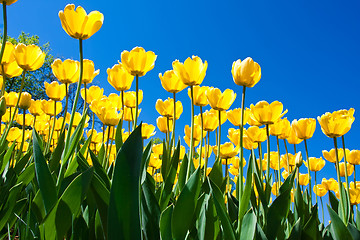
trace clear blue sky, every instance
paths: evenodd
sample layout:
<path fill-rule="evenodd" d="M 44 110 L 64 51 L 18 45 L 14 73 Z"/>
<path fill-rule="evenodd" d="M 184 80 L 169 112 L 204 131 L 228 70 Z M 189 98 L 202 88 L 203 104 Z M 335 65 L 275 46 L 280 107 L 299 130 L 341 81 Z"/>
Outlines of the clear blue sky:
<path fill-rule="evenodd" d="M 241 106 L 241 88 L 233 83 L 231 72 L 232 61 L 250 56 L 262 67 L 262 80 L 253 88 L 247 90 L 246 106 L 261 100 L 271 101 L 280 100 L 289 111 L 285 116 L 291 121 L 296 118 L 309 117 L 315 118 L 328 111 L 355 108 L 355 121 L 351 130 L 346 136 L 348 149 L 360 149 L 359 99 L 360 33 L 360 16 L 358 12 L 360 3 L 356 1 L 341 2 L 337 1 L 180 1 L 77 1 L 71 2 L 60 0 L 55 1 L 41 0 L 28 1 L 20 0 L 8 8 L 9 35 L 15 37 L 22 31 L 39 36 L 42 43 L 49 42 L 55 57 L 72 58 L 78 60 L 78 41 L 68 36 L 62 28 L 58 14 L 69 3 L 83 6 L 87 12 L 98 10 L 104 14 L 104 24 L 96 34 L 84 42 L 84 57 L 93 60 L 100 71 L 94 82 L 104 88 L 107 95 L 115 91 L 107 82 L 106 69 L 117 63 L 123 50 L 130 50 L 136 46 L 141 46 L 148 50 L 154 51 L 158 56 L 153 70 L 140 79 L 140 88 L 145 91 L 140 120 L 156 125 L 157 112 L 155 110 L 155 103 L 158 98 L 164 99 L 171 96 L 161 86 L 158 74 L 172 68 L 172 61 L 179 59 L 182 63 L 188 56 L 197 55 L 208 62 L 208 69 L 203 85 L 219 87 L 222 91 L 229 87 L 239 93 L 232 108 Z M 310 156 L 319 157 L 323 155 L 320 151 L 333 149 L 333 141 L 325 136 L 318 125 L 313 138 L 308 140 Z M 190 101 L 185 90 L 177 95 L 184 105 L 184 110 L 176 133 L 183 135 L 183 126 L 190 123 Z M 332 177 L 336 178 L 334 167 L 327 162 L 317 179 Z M 228 140 L 223 130 L 222 143 Z M 232 127 L 228 121 L 224 128 Z M 303 151 L 303 143 L 297 148 Z M 156 134 L 163 139 L 164 134 Z M 272 150 L 277 150 L 274 144 Z M 304 166 L 302 172 L 307 172 Z"/>

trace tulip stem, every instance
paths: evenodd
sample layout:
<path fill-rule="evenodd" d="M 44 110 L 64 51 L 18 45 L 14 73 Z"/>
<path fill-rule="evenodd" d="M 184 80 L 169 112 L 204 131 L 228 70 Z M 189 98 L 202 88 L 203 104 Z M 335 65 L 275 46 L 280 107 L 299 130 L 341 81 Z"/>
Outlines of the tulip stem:
<path fill-rule="evenodd" d="M 240 136 L 239 145 L 240 143 L 239 159 L 240 173 L 240 186 L 239 190 L 240 190 L 239 196 L 241 197 L 243 193 L 243 154 L 243 132 L 244 126 L 243 128 L 244 122 L 244 114 L 245 108 L 244 110 L 245 102 L 245 94 L 246 88 L 247 87 L 243 86 L 242 97 L 241 108 L 241 112 L 240 127 L 239 125 L 240 131 Z M 239 197 L 238 199 L 240 199 Z"/>
<path fill-rule="evenodd" d="M 68 92 L 68 83 L 65 83 L 66 92 L 65 90 L 66 96 L 65 105 L 63 117 L 63 120 L 61 128 L 61 133 L 63 130 L 65 125 L 67 112 L 68 104 L 69 95 Z"/>
<path fill-rule="evenodd" d="M 80 75 L 77 86 L 77 89 L 74 101 L 73 103 L 71 116 L 70 118 L 68 130 L 66 138 L 64 151 L 63 154 L 67 153 L 70 142 L 71 131 L 73 126 L 74 117 L 75 117 L 76 108 L 80 93 L 82 81 L 83 73 L 83 48 L 82 39 L 79 39 L 79 43 L 80 61 Z M 65 164 L 63 161 L 61 165 Z"/>
<path fill-rule="evenodd" d="M 284 140 L 284 144 L 286 153 L 287 161 L 287 170 L 289 174 L 291 173 L 290 168 L 289 159 L 288 150 L 285 138 Z"/>
<path fill-rule="evenodd" d="M 354 188 L 356 191 L 356 170 L 355 172 L 356 168 L 356 165 L 354 165 Z"/>
<path fill-rule="evenodd" d="M 278 158 L 278 190 L 280 189 L 281 181 L 281 173 L 280 168 L 281 170 L 280 161 L 280 150 L 279 139 L 277 135 L 276 138 L 277 142 Z"/>
<path fill-rule="evenodd" d="M 311 181 L 310 166 L 310 160 L 308 154 L 307 142 L 305 138 L 304 140 L 305 148 L 307 162 L 308 168 L 309 184 L 309 194 L 310 208 L 312 204 L 312 186 Z"/>
<path fill-rule="evenodd" d="M 167 130 L 166 135 L 166 139 L 167 147 L 171 153 L 171 150 L 169 148 L 169 138 L 170 134 L 169 127 L 169 117 L 166 117 L 166 128 Z"/>
<path fill-rule="evenodd" d="M 201 168 L 202 153 L 203 139 L 204 138 L 203 133 L 203 115 L 202 106 L 200 106 L 200 111 L 201 127 L 201 137 L 200 146 L 199 155 L 200 153 L 199 158 L 199 164 Z"/>
<path fill-rule="evenodd" d="M 23 115 L 22 113 L 23 117 L 22 132 L 22 140 L 20 145 L 20 149 L 18 154 L 20 154 L 17 156 L 21 156 L 22 150 L 24 145 L 25 137 L 25 114 L 26 110 L 24 108 L 23 110 Z"/>
<path fill-rule="evenodd" d="M 260 177 L 262 183 L 263 181 L 263 164 L 262 153 L 261 142 L 258 142 L 259 157 L 260 173 Z"/>
<path fill-rule="evenodd" d="M 337 173 L 338 182 L 339 188 L 340 199 L 340 203 L 341 203 L 343 198 L 341 188 L 342 183 L 341 182 L 339 166 L 339 159 L 338 154 L 337 141 L 336 137 L 332 138 L 334 139 L 335 155 L 336 155 L 335 157 L 336 161 L 335 165 Z M 344 216 L 346 215 L 345 212 L 345 207 L 342 207 Z"/>
<path fill-rule="evenodd" d="M 218 134 L 217 138 L 218 136 L 217 143 L 217 157 L 220 161 L 221 160 L 220 158 L 220 154 L 221 138 L 221 110 L 218 110 Z"/>
<path fill-rule="evenodd" d="M 266 124 L 267 141 L 267 170 L 266 181 L 269 181 L 270 171 L 270 139 L 269 128 L 269 124 Z"/>
<path fill-rule="evenodd" d="M 342 137 L 343 150 L 344 154 L 344 161 L 345 165 L 344 163 L 345 171 L 345 177 L 348 195 L 349 199 L 350 199 L 350 195 L 348 194 L 350 194 L 349 189 L 350 188 L 349 185 L 348 177 L 347 166 L 347 160 L 345 144 L 344 135 Z"/>
<path fill-rule="evenodd" d="M 5 65 L 1 64 L 2 71 L 3 81 L 2 86 L 1 93 L 0 97 L 4 96 L 5 92 L 6 82 L 6 76 L 4 68 L 4 66 Z"/>
<path fill-rule="evenodd" d="M 173 108 L 174 108 L 173 115 L 173 125 L 171 141 L 170 141 L 173 146 L 173 150 L 175 151 L 175 130 L 176 114 L 176 94 L 174 91 L 173 96 L 173 101 L 174 101 L 173 105 L 174 103 Z"/>
<path fill-rule="evenodd" d="M 3 54 L 4 56 L 5 47 L 7 39 L 7 16 L 6 5 L 6 1 L 4 1 L 2 2 L 3 8 L 3 25 L 4 23 L 3 32 L 3 36 L 1 48 L 0 53 L 0 63 L 2 62 Z M 4 84 L 5 86 L 5 78 L 3 65 L 2 64 L 2 69 L 4 80 L 3 86 Z M 4 95 L 4 91 L 2 91 L 1 96 L 3 96 Z M 5 89 L 4 86 L 3 89 Z"/>
<path fill-rule="evenodd" d="M 191 125 L 190 142 L 190 148 L 189 159 L 187 169 L 186 181 L 189 179 L 190 175 L 190 171 L 191 161 L 193 161 L 193 148 L 194 143 L 193 139 L 194 131 L 194 101 L 193 86 L 190 86 L 191 94 Z"/>
<path fill-rule="evenodd" d="M 317 186 L 317 176 L 316 171 L 314 172 L 315 176 L 315 184 L 314 182 L 315 186 L 314 184 L 315 188 L 316 202 L 317 205 L 318 203 L 318 199 L 317 188 L 316 184 Z M 311 188 L 310 191 L 311 193 Z"/>
<path fill-rule="evenodd" d="M 294 145 L 294 156 L 297 152 L 296 147 L 296 144 L 292 144 Z"/>
<path fill-rule="evenodd" d="M 108 153 L 109 144 L 110 134 L 110 126 L 108 126 L 107 138 L 106 149 L 104 159 L 103 165 L 105 169 L 106 169 L 106 168 L 108 165 L 108 157 L 107 159 Z"/>
<path fill-rule="evenodd" d="M 84 107 L 82 115 L 84 115 L 87 105 L 87 92 L 86 83 L 84 83 Z"/>
<path fill-rule="evenodd" d="M 55 127 L 56 121 L 56 101 L 54 101 L 54 117 L 53 115 L 54 119 L 53 124 L 51 131 L 51 133 L 49 128 L 49 138 L 46 146 L 45 155 L 47 154 L 50 148 L 51 142 L 53 135 Z"/>
<path fill-rule="evenodd" d="M 323 204 L 322 197 L 320 197 L 320 200 L 322 208 L 322 219 L 323 221 L 322 222 L 324 223 L 324 209 Z"/>
<path fill-rule="evenodd" d="M 206 178 L 207 169 L 208 161 L 208 153 L 209 149 L 210 133 L 211 132 L 207 131 L 207 142 L 205 144 L 205 156 L 204 171 L 204 182 Z"/>
<path fill-rule="evenodd" d="M 136 77 L 136 100 L 135 104 L 136 102 L 135 111 L 135 118 L 133 127 L 133 131 L 135 129 L 137 125 L 138 109 L 138 91 L 139 93 L 138 84 L 138 80 L 139 76 L 137 74 Z"/>

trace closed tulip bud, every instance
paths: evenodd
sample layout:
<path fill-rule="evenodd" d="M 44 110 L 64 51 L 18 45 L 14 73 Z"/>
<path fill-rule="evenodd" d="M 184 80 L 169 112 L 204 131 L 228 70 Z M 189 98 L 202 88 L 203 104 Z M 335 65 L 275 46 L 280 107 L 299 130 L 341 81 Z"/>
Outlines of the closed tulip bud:
<path fill-rule="evenodd" d="M 55 76 L 61 83 L 68 84 L 74 83 L 78 81 L 80 76 L 80 63 L 77 61 L 69 59 L 64 60 L 63 62 L 59 59 L 55 59 L 51 66 L 52 70 L 52 71 Z"/>
<path fill-rule="evenodd" d="M 31 99 L 32 95 L 27 92 L 22 92 L 20 98 L 19 104 L 19 108 L 24 109 L 22 110 L 27 110 L 31 105 Z"/>
<path fill-rule="evenodd" d="M 227 113 L 227 117 L 230 122 L 235 126 L 240 126 L 241 124 L 241 115 L 242 109 L 240 108 L 236 108 L 232 110 L 229 110 Z M 246 108 L 244 111 L 244 113 L 243 124 L 245 125 L 248 121 L 250 113 L 250 109 Z"/>
<path fill-rule="evenodd" d="M 163 76 L 160 72 L 159 75 L 159 77 L 161 81 L 162 87 L 167 91 L 171 93 L 176 93 L 181 91 L 187 87 L 178 77 L 173 70 L 167 70 Z"/>
<path fill-rule="evenodd" d="M 330 113 L 328 112 L 317 118 L 321 126 L 321 128 L 324 134 L 329 137 L 332 138 L 336 137 L 340 137 L 347 133 L 351 128 L 352 124 L 353 123 L 355 119 L 353 115 L 355 110 L 352 108 L 348 110 L 341 110 Z"/>
<path fill-rule="evenodd" d="M 157 126 L 161 132 L 165 133 L 172 132 L 172 126 L 173 128 L 172 121 L 173 120 L 166 118 L 168 117 L 164 117 L 160 116 L 159 118 L 158 116 L 156 123 L 157 121 Z"/>
<path fill-rule="evenodd" d="M 140 77 L 145 75 L 146 73 L 154 68 L 154 64 L 157 57 L 154 52 L 150 51 L 145 52 L 144 48 L 140 47 L 134 47 L 130 52 L 128 51 L 123 51 L 121 54 L 121 61 L 123 66 L 131 75 Z"/>
<path fill-rule="evenodd" d="M 242 61 L 239 58 L 237 61 L 233 62 L 232 69 L 232 73 L 234 82 L 238 85 L 248 87 L 252 87 L 257 83 L 258 83 L 261 78 L 261 69 L 258 63 L 254 62 L 252 58 L 248 57 Z"/>
<path fill-rule="evenodd" d="M 298 120 L 296 120 L 296 119 L 292 121 L 292 126 L 298 138 L 303 139 L 308 139 L 312 137 L 314 133 L 316 126 L 316 120 L 312 118 L 302 118 Z"/>
<path fill-rule="evenodd" d="M 97 11 L 93 11 L 88 14 L 86 12 L 81 6 L 78 6 L 75 11 L 75 4 L 67 4 L 63 11 L 59 11 L 59 17 L 61 21 L 61 24 L 66 33 L 70 36 L 76 39 L 80 39 L 84 40 L 89 38 L 100 29 L 103 23 L 104 19 L 103 14 Z"/>
<path fill-rule="evenodd" d="M 129 91 L 124 93 L 124 105 L 127 107 L 131 108 L 135 108 L 136 102 L 135 104 L 136 98 L 136 93 L 133 91 Z M 140 104 L 142 102 L 143 98 L 143 91 L 141 90 L 139 90 L 138 95 L 138 104 Z"/>
<path fill-rule="evenodd" d="M 266 130 L 265 128 L 260 128 L 256 126 L 251 126 L 246 130 L 246 134 L 253 142 L 258 143 L 264 142 L 267 139 Z"/>
<path fill-rule="evenodd" d="M 155 130 L 155 126 L 150 124 L 144 123 L 142 123 L 142 130 L 141 128 L 142 137 L 143 139 L 147 139 L 151 137 L 152 136 L 154 136 L 156 132 Z"/>
<path fill-rule="evenodd" d="M 17 103 L 19 95 L 18 93 L 14 92 L 6 93 L 6 91 L 4 96 L 6 100 L 7 107 L 15 107 Z"/>
<path fill-rule="evenodd" d="M 208 65 L 206 60 L 203 64 L 202 59 L 197 56 L 192 56 L 192 58 L 187 58 L 184 63 L 182 63 L 177 60 L 175 60 L 172 64 L 175 73 L 184 84 L 188 86 L 200 85 L 202 82 L 206 74 L 207 67 Z"/>
<path fill-rule="evenodd" d="M 318 184 L 314 186 L 313 189 L 314 193 L 318 196 L 321 197 L 325 196 L 328 190 L 323 186 L 325 185 L 319 184 Z"/>
<path fill-rule="evenodd" d="M 345 177 L 345 163 L 343 162 L 339 164 L 340 175 L 341 177 Z M 347 163 L 347 175 L 350 176 L 353 174 L 354 170 L 354 165 Z"/>
<path fill-rule="evenodd" d="M 305 160 L 304 162 L 306 167 L 308 167 L 310 171 L 312 171 L 316 172 L 321 170 L 325 165 L 325 160 L 324 160 L 320 157 L 321 158 L 309 157 L 309 165 Z"/>
<path fill-rule="evenodd" d="M 351 150 L 347 156 L 347 160 L 350 164 L 355 165 L 360 165 L 360 150 Z"/>
<path fill-rule="evenodd" d="M 3 95 L 0 99 L 0 117 L 4 116 L 6 112 L 6 100 L 4 96 Z"/>
<path fill-rule="evenodd" d="M 19 76 L 23 73 L 23 69 L 18 65 L 15 59 L 14 60 L 8 63 L 3 65 L 4 71 L 4 73 L 7 78 L 11 78 Z"/>
<path fill-rule="evenodd" d="M 296 133 L 294 129 L 294 126 L 290 126 L 289 135 L 286 139 L 287 140 L 289 144 L 298 144 L 302 142 L 303 140 L 297 137 Z"/>
<path fill-rule="evenodd" d="M 87 84 L 91 83 L 96 76 L 100 73 L 100 70 L 96 70 L 95 72 L 95 69 L 93 61 L 86 59 L 84 59 L 83 62 L 83 70 L 82 83 Z"/>
<path fill-rule="evenodd" d="M 331 149 L 330 151 L 323 150 L 322 153 L 323 153 L 323 157 L 328 161 L 332 163 L 336 163 L 336 153 L 335 149 Z M 342 148 L 339 148 L 338 151 L 338 157 L 339 163 L 341 160 L 344 156 L 344 152 Z M 348 154 L 349 150 L 347 149 L 345 150 L 348 157 Z"/>
<path fill-rule="evenodd" d="M 91 104 L 92 102 L 92 101 L 101 99 L 103 96 L 104 89 L 99 87 L 100 86 L 92 86 L 88 89 L 87 90 L 87 103 Z M 81 89 L 81 96 L 84 100 L 85 99 L 85 88 Z M 120 103 L 121 105 L 121 100 Z"/>
<path fill-rule="evenodd" d="M 3 56 L 1 60 L 1 64 L 4 65 L 12 62 L 15 61 L 14 52 L 15 48 L 13 44 L 10 42 L 6 42 L 4 51 Z M 0 44 L 0 48 L 2 45 L 3 44 Z"/>
<path fill-rule="evenodd" d="M 229 89 L 226 89 L 223 93 L 217 88 L 210 87 L 206 92 L 206 96 L 209 104 L 213 109 L 218 110 L 228 110 L 234 101 L 235 101 L 236 95 L 233 90 Z"/>
<path fill-rule="evenodd" d="M 29 109 L 28 109 L 30 113 L 34 116 L 39 116 L 45 113 L 42 111 L 42 107 L 41 100 L 31 100 L 31 105 Z"/>
<path fill-rule="evenodd" d="M 260 101 L 255 105 L 251 104 L 250 109 L 251 109 L 250 118 L 251 118 L 258 122 L 262 124 L 272 124 L 279 120 L 279 119 L 287 113 L 286 109 L 283 113 L 283 105 L 280 101 L 275 101 L 270 104 L 265 101 Z"/>
<path fill-rule="evenodd" d="M 165 117 L 172 119 L 174 115 L 174 100 L 170 98 L 166 99 L 168 100 L 163 101 L 160 99 L 157 100 L 155 107 L 159 114 Z M 177 100 L 176 105 L 176 119 L 180 119 L 179 118 L 183 111 L 183 107 L 181 102 Z"/>
<path fill-rule="evenodd" d="M 300 150 L 299 152 L 296 153 L 295 158 L 295 164 L 298 168 L 299 167 L 302 165 L 303 161 L 302 155 Z"/>
<path fill-rule="evenodd" d="M 29 45 L 27 46 L 21 43 L 19 43 L 15 48 L 14 55 L 17 63 L 23 70 L 30 71 L 34 71 L 40 68 L 44 63 L 46 54 L 41 50 L 39 46 L 33 45 Z"/>
<path fill-rule="evenodd" d="M 50 83 L 50 84 L 46 82 L 44 83 L 45 85 L 45 90 L 47 95 L 51 100 L 58 101 L 62 101 L 64 98 L 66 94 L 66 88 L 65 84 L 60 84 L 56 81 L 54 81 Z"/>
<path fill-rule="evenodd" d="M 193 98 L 194 104 L 194 105 L 198 106 L 202 106 L 203 107 L 207 105 L 208 105 L 208 101 L 206 95 L 206 91 L 211 88 L 207 86 L 203 86 L 201 87 L 196 85 L 194 86 L 193 87 L 193 94 L 194 100 Z M 189 87 L 188 91 L 188 95 L 191 100 L 191 90 Z"/>
<path fill-rule="evenodd" d="M 108 77 L 107 79 L 111 86 L 112 86 L 118 91 L 125 91 L 130 89 L 134 78 L 134 76 L 130 74 L 120 62 L 119 63 L 119 64 L 114 65 L 111 69 L 109 68 L 108 67 L 107 72 Z"/>

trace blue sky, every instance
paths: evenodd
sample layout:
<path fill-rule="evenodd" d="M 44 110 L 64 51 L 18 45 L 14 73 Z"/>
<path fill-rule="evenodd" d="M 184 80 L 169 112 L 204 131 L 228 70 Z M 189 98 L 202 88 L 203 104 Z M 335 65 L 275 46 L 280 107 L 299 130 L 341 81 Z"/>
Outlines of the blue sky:
<path fill-rule="evenodd" d="M 22 31 L 39 36 L 42 43 L 50 42 L 52 53 L 55 57 L 78 59 L 78 41 L 68 36 L 62 28 L 58 14 L 69 3 L 83 6 L 87 12 L 97 10 L 103 13 L 105 18 L 102 28 L 93 36 L 84 42 L 84 57 L 93 60 L 96 68 L 100 70 L 100 75 L 95 78 L 94 83 L 104 88 L 107 95 L 115 91 L 107 82 L 106 69 L 117 63 L 123 50 L 130 50 L 136 46 L 141 46 L 148 50 L 154 51 L 158 56 L 153 70 L 140 79 L 140 89 L 144 89 L 144 100 L 142 104 L 141 120 L 155 125 L 158 114 L 154 109 L 157 98 L 164 99 L 171 96 L 161 86 L 158 74 L 172 68 L 172 61 L 179 59 L 182 63 L 188 56 L 197 55 L 208 62 L 208 70 L 202 85 L 219 87 L 222 91 L 229 87 L 237 92 L 238 96 L 232 107 L 239 107 L 241 102 L 241 88 L 233 83 L 231 72 L 232 62 L 250 56 L 262 67 L 262 80 L 253 88 L 247 90 L 246 107 L 261 100 L 271 101 L 280 100 L 289 111 L 285 116 L 290 120 L 306 117 L 315 118 L 328 111 L 355 108 L 355 121 L 351 130 L 346 136 L 347 148 L 352 149 L 360 149 L 360 126 L 358 118 L 360 109 L 358 94 L 360 86 L 358 72 L 360 64 L 360 28 L 359 1 L 340 2 L 336 1 L 194 1 L 187 0 L 175 2 L 169 1 L 62 1 L 35 0 L 31 1 L 20 0 L 8 8 L 8 35 L 15 37 Z M 333 140 L 324 136 L 318 123 L 313 139 L 308 140 L 310 156 L 318 157 L 322 156 L 321 151 L 333 149 Z M 185 107 L 176 133 L 183 135 L 183 126 L 190 123 L 190 101 L 185 90 L 177 95 Z M 336 177 L 334 167 L 327 162 L 324 170 L 320 172 L 318 179 L 325 177 Z M 228 141 L 226 134 L 222 134 L 222 142 Z M 233 127 L 228 121 L 223 128 Z M 303 143 L 297 148 L 303 151 Z M 272 150 L 276 151 L 276 146 L 272 144 Z M 163 139 L 164 134 L 156 134 Z M 307 172 L 304 166 L 302 173 Z"/>

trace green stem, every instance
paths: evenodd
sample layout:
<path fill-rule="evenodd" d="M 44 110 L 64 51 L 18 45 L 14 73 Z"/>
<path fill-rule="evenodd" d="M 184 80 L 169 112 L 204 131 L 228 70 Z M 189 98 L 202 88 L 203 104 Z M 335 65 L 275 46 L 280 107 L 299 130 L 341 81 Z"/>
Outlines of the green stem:
<path fill-rule="evenodd" d="M 267 141 L 267 170 L 266 181 L 269 181 L 270 171 L 270 137 L 269 128 L 269 124 L 266 124 Z"/>
<path fill-rule="evenodd" d="M 355 172 L 356 168 L 356 165 L 354 165 L 354 189 L 356 189 L 356 170 Z"/>
<path fill-rule="evenodd" d="M 69 97 L 68 90 L 68 83 L 65 83 L 66 92 L 65 92 L 66 94 L 65 107 L 64 109 L 63 120 L 61 128 L 61 132 L 62 132 L 65 126 L 66 118 L 67 111 L 68 107 L 68 101 Z"/>
<path fill-rule="evenodd" d="M 138 84 L 138 77 L 140 76 L 136 75 L 136 98 L 135 113 L 135 121 L 133 126 L 133 130 L 135 129 L 137 125 L 138 109 L 138 91 L 139 93 Z"/>
<path fill-rule="evenodd" d="M 189 159 L 187 169 L 186 181 L 189 179 L 190 175 L 190 171 L 191 161 L 193 161 L 193 147 L 194 143 L 193 142 L 194 124 L 194 99 L 193 90 L 193 86 L 190 86 L 191 94 L 191 125 L 190 142 L 190 148 Z"/>
<path fill-rule="evenodd" d="M 108 167 L 108 157 L 107 159 L 108 153 L 109 144 L 110 134 L 110 126 L 108 126 L 107 138 L 106 149 L 104 159 L 104 166 L 105 170 L 107 165 Z"/>
<path fill-rule="evenodd" d="M 169 148 L 169 138 L 170 134 L 169 129 L 169 117 L 166 117 L 166 130 L 167 128 L 166 137 L 166 144 L 168 150 Z"/>
<path fill-rule="evenodd" d="M 279 139 L 277 135 L 276 137 L 277 142 L 278 158 L 278 169 L 279 167 L 278 172 L 278 190 L 280 189 L 281 181 L 281 173 L 280 168 L 281 170 L 280 163 L 280 152 Z M 278 192 L 279 194 L 279 191 Z"/>
<path fill-rule="evenodd" d="M 5 47 L 7 39 L 7 16 L 6 5 L 6 1 L 2 1 L 3 9 L 3 22 L 4 26 L 3 31 L 3 36 L 1 48 L 0 53 L 0 63 L 2 62 L 3 54 L 4 56 Z M 2 91 L 2 95 L 3 97 L 3 93 Z"/>
<path fill-rule="evenodd" d="M 294 156 L 297 152 L 296 147 L 296 144 L 292 144 L 294 145 Z"/>
<path fill-rule="evenodd" d="M 336 167 L 338 182 L 340 198 L 340 202 L 341 202 L 343 198 L 342 194 L 341 187 L 342 182 L 341 182 L 339 166 L 338 150 L 337 145 L 337 141 L 336 137 L 332 138 L 334 139 L 334 143 L 336 159 L 335 167 Z M 343 206 L 343 216 L 347 215 L 345 213 L 345 209 Z"/>
<path fill-rule="evenodd" d="M 347 160 L 345 144 L 344 136 L 342 136 L 342 141 L 343 147 L 344 157 L 345 173 L 345 177 L 347 189 L 347 193 L 350 200 L 349 189 L 350 188 L 349 185 L 348 177 L 347 166 Z"/>
<path fill-rule="evenodd" d="M 243 193 L 243 153 L 243 134 L 244 126 L 243 128 L 244 122 L 244 114 L 245 108 L 244 110 L 245 102 L 245 94 L 246 88 L 247 87 L 243 86 L 242 97 L 241 108 L 241 112 L 240 127 L 239 125 L 240 131 L 240 138 L 239 142 L 240 146 L 239 157 L 240 178 L 240 180 L 239 197 L 241 197 Z M 241 198 L 237 198 L 239 199 Z"/>
<path fill-rule="evenodd" d="M 221 160 L 220 158 L 220 154 L 221 138 L 221 110 L 218 110 L 218 123 L 219 121 L 218 125 L 219 123 L 218 128 L 218 134 L 217 138 L 218 136 L 217 143 L 217 157 L 220 161 Z"/>
<path fill-rule="evenodd" d="M 316 200 L 316 205 L 318 202 L 318 198 L 317 189 L 316 184 L 317 186 L 317 176 L 316 171 L 314 172 L 315 176 L 315 184 L 314 182 L 315 186 L 314 184 L 315 188 Z M 311 192 L 311 189 L 310 190 Z"/>
<path fill-rule="evenodd" d="M 308 170 L 309 184 L 309 194 L 310 208 L 312 204 L 312 186 L 311 181 L 310 166 L 310 160 L 308 154 L 307 142 L 305 138 L 304 140 L 305 148 L 307 162 L 308 166 Z"/>
<path fill-rule="evenodd" d="M 203 115 L 202 106 L 200 106 L 200 110 L 201 126 L 201 135 L 200 148 L 199 155 L 200 153 L 199 160 L 199 166 L 201 167 L 202 154 L 203 138 L 204 137 L 203 134 Z"/>
<path fill-rule="evenodd" d="M 85 112 L 87 105 L 87 92 L 86 83 L 84 83 L 84 107 L 82 115 L 86 114 L 85 113 Z"/>
<path fill-rule="evenodd" d="M 204 171 L 204 180 L 205 182 L 207 169 L 208 163 L 208 154 L 210 142 L 210 133 L 208 130 L 207 135 L 207 143 L 205 145 L 205 156 Z"/>
<path fill-rule="evenodd" d="M 175 130 L 176 114 L 176 94 L 174 91 L 173 95 L 173 99 L 174 103 L 172 104 L 174 104 L 173 109 L 174 107 L 173 116 L 173 124 L 172 128 L 173 126 L 172 133 L 171 142 L 173 146 L 173 151 L 175 151 Z"/>
<path fill-rule="evenodd" d="M 47 154 L 50 148 L 51 142 L 53 135 L 56 123 L 56 101 L 54 101 L 54 118 L 53 125 L 50 133 L 50 129 L 49 131 L 49 138 L 46 146 L 45 155 Z"/>
<path fill-rule="evenodd" d="M 23 111 L 23 118 L 22 133 L 22 140 L 20 146 L 20 150 L 18 154 L 18 156 L 21 156 L 23 147 L 24 146 L 25 136 L 25 114 L 26 110 L 24 108 Z"/>
<path fill-rule="evenodd" d="M 287 161 L 287 170 L 290 175 L 291 171 L 290 173 L 289 159 L 288 151 L 286 141 L 284 138 L 284 144 L 286 153 Z"/>
<path fill-rule="evenodd" d="M 1 64 L 2 72 L 3 79 L 3 83 L 1 91 L 1 93 L 0 97 L 4 96 L 5 92 L 6 80 L 7 80 L 4 68 L 4 66 L 5 65 Z"/>
<path fill-rule="evenodd" d="M 260 173 L 261 182 L 263 182 L 263 162 L 262 151 L 261 142 L 258 142 L 259 157 Z"/>
<path fill-rule="evenodd" d="M 320 197 L 320 200 L 322 208 L 322 219 L 323 221 L 322 222 L 324 223 L 324 209 L 323 204 L 322 197 Z"/>

